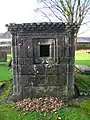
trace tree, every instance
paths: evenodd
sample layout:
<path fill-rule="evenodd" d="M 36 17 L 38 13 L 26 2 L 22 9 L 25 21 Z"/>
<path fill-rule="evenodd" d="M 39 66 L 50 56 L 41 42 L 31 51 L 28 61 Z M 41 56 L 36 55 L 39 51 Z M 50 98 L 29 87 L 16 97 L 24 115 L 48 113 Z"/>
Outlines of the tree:
<path fill-rule="evenodd" d="M 51 16 L 55 16 L 53 17 L 57 19 L 56 20 L 67 23 L 68 26 L 70 31 L 71 31 L 71 39 L 74 39 L 75 44 L 76 44 L 77 39 L 74 38 L 77 38 L 77 34 L 81 25 L 82 25 L 82 23 L 86 15 L 90 9 L 90 0 L 38 0 L 38 2 L 42 3 L 42 8 L 37 8 L 36 11 L 39 11 L 44 14 L 45 18 L 46 16 L 50 22 L 52 21 L 51 18 Z M 76 27 L 76 29 L 72 29 L 74 28 L 75 25 Z"/>

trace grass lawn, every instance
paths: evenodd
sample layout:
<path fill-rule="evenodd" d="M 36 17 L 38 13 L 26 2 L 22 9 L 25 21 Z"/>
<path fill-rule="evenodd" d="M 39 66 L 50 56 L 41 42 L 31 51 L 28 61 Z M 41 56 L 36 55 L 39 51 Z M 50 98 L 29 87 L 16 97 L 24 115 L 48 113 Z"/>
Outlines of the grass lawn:
<path fill-rule="evenodd" d="M 68 108 L 66 107 L 61 109 L 54 113 L 52 113 L 50 114 L 51 113 L 41 112 L 43 113 L 39 112 L 28 112 L 26 115 L 25 112 L 19 111 L 18 111 L 12 107 L 14 106 L 9 104 L 4 105 L 6 104 L 2 104 L 1 106 L 0 104 L 0 120 L 90 120 L 90 113 L 86 111 L 82 108 L 74 108 L 68 107 Z"/>
<path fill-rule="evenodd" d="M 4 64 L 2 65 L 7 65 L 7 62 L 0 62 L 0 65 Z"/>
<path fill-rule="evenodd" d="M 90 92 L 90 75 L 86 75 L 77 73 L 75 73 L 75 82 L 78 87 L 79 91 L 82 92 L 83 91 Z"/>
<path fill-rule="evenodd" d="M 79 50 L 75 52 L 75 64 L 81 64 L 90 66 L 90 54 L 86 53 L 87 52 L 89 51 L 90 53 L 90 50 Z"/>
<path fill-rule="evenodd" d="M 12 58 L 11 54 L 8 54 L 7 57 L 7 61 L 8 61 Z"/>
<path fill-rule="evenodd" d="M 0 88 L 2 84 L 5 84 L 5 88 L 3 94 L 0 94 L 0 104 L 6 97 L 7 95 L 8 97 L 8 93 L 12 91 L 12 86 L 11 88 L 12 84 L 12 80 L 10 80 L 6 81 L 2 82 L 4 81 L 0 81 Z"/>
<path fill-rule="evenodd" d="M 0 81 L 9 80 L 10 80 L 12 75 L 10 71 L 8 69 L 7 65 L 0 65 Z"/>
<path fill-rule="evenodd" d="M 7 65 L 7 62 L 0 62 L 0 81 L 4 81 L 9 80 L 12 78 L 12 73 L 7 69 L 9 69 Z M 7 55 L 7 60 L 8 62 L 11 58 L 11 55 Z"/>

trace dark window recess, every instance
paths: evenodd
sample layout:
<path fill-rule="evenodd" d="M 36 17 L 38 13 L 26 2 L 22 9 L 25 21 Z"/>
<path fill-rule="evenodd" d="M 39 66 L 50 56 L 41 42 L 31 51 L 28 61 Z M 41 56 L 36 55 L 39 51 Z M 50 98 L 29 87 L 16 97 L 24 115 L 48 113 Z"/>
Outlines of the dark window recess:
<path fill-rule="evenodd" d="M 50 45 L 40 45 L 40 57 L 49 57 L 50 55 L 50 50 L 49 49 Z"/>

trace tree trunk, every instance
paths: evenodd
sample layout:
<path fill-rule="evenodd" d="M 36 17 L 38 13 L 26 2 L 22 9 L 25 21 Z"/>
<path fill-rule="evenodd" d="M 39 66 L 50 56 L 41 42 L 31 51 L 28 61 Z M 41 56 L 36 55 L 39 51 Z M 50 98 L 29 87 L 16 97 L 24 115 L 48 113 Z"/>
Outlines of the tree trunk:
<path fill-rule="evenodd" d="M 77 33 L 74 33 L 74 38 L 75 50 L 77 50 Z"/>

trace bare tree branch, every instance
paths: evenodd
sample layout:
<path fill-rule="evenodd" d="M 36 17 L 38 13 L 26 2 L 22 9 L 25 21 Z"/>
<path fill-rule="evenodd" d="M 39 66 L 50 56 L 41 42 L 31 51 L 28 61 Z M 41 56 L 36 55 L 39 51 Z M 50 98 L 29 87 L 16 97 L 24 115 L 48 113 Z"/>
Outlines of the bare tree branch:
<path fill-rule="evenodd" d="M 58 15 L 56 15 L 51 6 L 50 6 L 45 2 L 43 2 L 49 9 L 53 14 L 56 18 L 59 18 L 57 19 L 61 21 L 61 18 L 58 17 Z"/>
<path fill-rule="evenodd" d="M 60 21 L 63 21 L 71 25 L 73 24 L 77 24 L 79 26 L 78 29 L 79 29 L 82 24 L 83 21 L 86 15 L 90 9 L 90 0 L 37 0 L 42 3 L 44 4 L 42 5 L 45 5 L 43 10 L 47 9 L 49 11 L 50 9 L 50 11 L 53 15 L 54 16 Z M 46 11 L 41 11 L 42 14 L 47 17 L 49 21 L 51 21 L 49 17 L 45 12 Z"/>

